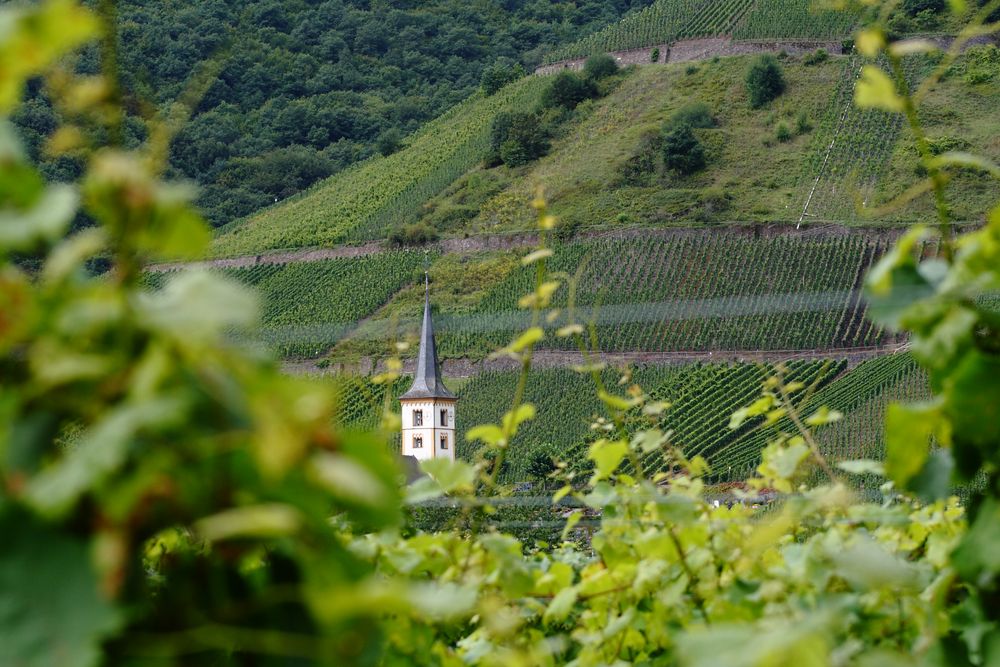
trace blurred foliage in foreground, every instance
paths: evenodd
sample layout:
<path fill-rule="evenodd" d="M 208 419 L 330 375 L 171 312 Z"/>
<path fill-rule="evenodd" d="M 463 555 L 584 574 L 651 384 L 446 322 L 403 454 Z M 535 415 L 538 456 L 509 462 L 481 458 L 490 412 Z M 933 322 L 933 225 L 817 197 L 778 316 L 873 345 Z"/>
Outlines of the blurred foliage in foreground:
<path fill-rule="evenodd" d="M 0 653 L 1 665 L 398 664 L 440 665 L 659 664 L 754 666 L 885 665 L 996 665 L 1000 659 L 997 576 L 1000 571 L 1000 421 L 1000 322 L 983 297 L 1000 287 L 1000 210 L 978 231 L 952 240 L 944 206 L 938 227 L 916 229 L 871 273 L 868 290 L 883 323 L 911 331 L 914 354 L 927 368 L 938 399 L 890 411 L 886 462 L 850 461 L 831 466 L 822 456 L 810 429 L 839 418 L 833 411 L 797 409 L 808 388 L 779 374 L 763 385 L 761 398 L 732 416 L 731 427 L 760 414 L 779 427 L 754 477 L 730 496 L 746 503 L 716 503 L 703 481 L 705 462 L 685 459 L 655 425 L 626 437 L 625 419 L 646 416 L 653 425 L 668 407 L 635 388 L 605 387 L 598 364 L 587 366 L 608 414 L 587 453 L 594 470 L 586 479 L 564 479 L 554 503 L 572 498 L 560 545 L 524 545 L 508 535 L 480 530 L 491 510 L 485 499 L 509 492 L 496 482 L 514 435 L 536 412 L 522 397 L 532 354 L 557 289 L 574 290 L 571 277 L 547 272 L 546 235 L 555 223 L 538 200 L 541 243 L 522 261 L 535 269 L 535 288 L 520 301 L 531 313 L 531 327 L 500 352 L 519 360 L 523 373 L 504 419 L 469 431 L 483 446 L 473 462 L 424 464 L 427 476 L 406 489 L 385 445 L 394 422 L 371 436 L 330 429 L 335 397 L 314 383 L 282 376 L 270 357 L 227 341 L 231 330 L 254 326 L 254 296 L 230 282 L 198 272 L 181 272 L 154 295 L 138 285 L 144 261 L 198 256 L 208 237 L 183 188 L 156 178 L 164 159 L 162 136 L 129 153 L 113 146 L 88 154 L 86 175 L 76 186 L 48 186 L 26 162 L 7 123 L 0 126 Z M 101 32 L 100 22 L 68 0 L 53 1 L 0 11 L 0 114 L 11 114 L 26 79 L 43 73 L 82 122 L 115 125 L 114 84 L 100 77 L 76 78 L 59 69 L 59 57 Z M 863 51 L 885 52 L 891 73 L 869 68 L 857 89 L 858 103 L 905 114 L 921 148 L 926 175 L 904 196 L 940 196 L 953 169 L 978 169 L 1000 177 L 1000 169 L 968 155 L 930 153 L 915 110 L 922 88 L 911 95 L 898 67 L 901 54 L 934 47 L 921 42 L 887 45 L 878 27 L 858 36 Z M 403 519 L 402 507 L 446 495 L 461 508 L 461 529 L 417 534 Z M 947 496 L 952 483 L 978 476 L 986 481 L 966 512 Z M 855 498 L 846 477 L 888 474 L 875 501 Z M 918 264 L 909 249 L 929 233 L 942 235 L 943 257 Z M 570 322 L 555 334 L 574 339 L 587 355 L 593 342 L 574 315 L 569 295 Z M 64 232 L 81 206 L 101 225 L 67 237 Z M 102 278 L 91 278 L 84 263 L 98 255 L 111 256 L 112 271 Z M 27 253 L 44 256 L 40 270 L 29 275 L 12 260 Z M 663 458 L 656 474 L 646 475 L 643 463 L 653 453 Z M 57 135 L 52 151 L 72 146 L 72 132 Z M 762 509 L 752 503 L 762 492 L 779 498 Z"/>

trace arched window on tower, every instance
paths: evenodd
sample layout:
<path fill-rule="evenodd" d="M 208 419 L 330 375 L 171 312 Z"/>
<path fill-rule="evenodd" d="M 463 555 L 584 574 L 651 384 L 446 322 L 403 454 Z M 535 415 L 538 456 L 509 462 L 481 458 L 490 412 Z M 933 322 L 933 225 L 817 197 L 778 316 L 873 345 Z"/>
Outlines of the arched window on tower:
<path fill-rule="evenodd" d="M 448 410 L 443 408 L 440 412 L 440 421 L 442 427 L 448 427 Z"/>
<path fill-rule="evenodd" d="M 422 436 L 414 436 L 413 441 L 413 449 L 422 448 L 423 444 L 423 440 Z"/>
<path fill-rule="evenodd" d="M 440 439 L 440 450 L 448 450 L 448 438 L 447 434 L 441 434 Z"/>
<path fill-rule="evenodd" d="M 413 410 L 413 426 L 423 426 L 423 410 Z"/>

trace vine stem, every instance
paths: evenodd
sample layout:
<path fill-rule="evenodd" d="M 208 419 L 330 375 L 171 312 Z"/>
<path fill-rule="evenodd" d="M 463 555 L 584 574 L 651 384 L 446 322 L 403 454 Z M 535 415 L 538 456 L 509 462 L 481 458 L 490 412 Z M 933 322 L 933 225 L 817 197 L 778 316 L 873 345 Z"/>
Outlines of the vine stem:
<path fill-rule="evenodd" d="M 688 589 L 696 606 L 704 619 L 706 625 L 712 625 L 705 606 L 704 601 L 696 588 L 697 577 L 687 561 L 683 547 L 679 539 L 676 534 L 673 525 L 667 526 L 667 532 L 678 553 L 680 563 L 689 580 Z"/>
<path fill-rule="evenodd" d="M 831 482 L 837 482 L 839 479 L 821 452 L 820 449 L 811 432 L 802 421 L 783 383 L 779 383 L 778 386 L 780 396 L 790 418 L 798 430 L 809 447 L 814 457 L 829 478 Z"/>

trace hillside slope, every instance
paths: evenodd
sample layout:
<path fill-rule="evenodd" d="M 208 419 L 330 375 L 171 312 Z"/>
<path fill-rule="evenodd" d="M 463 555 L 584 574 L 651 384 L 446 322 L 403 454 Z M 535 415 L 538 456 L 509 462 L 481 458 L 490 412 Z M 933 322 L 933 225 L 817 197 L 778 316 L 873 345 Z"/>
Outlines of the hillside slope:
<path fill-rule="evenodd" d="M 337 244 L 345 241 L 382 237 L 396 218 L 405 217 L 418 209 L 428 199 L 480 161 L 488 145 L 490 124 L 499 112 L 532 103 L 544 83 L 541 79 L 530 77 L 511 84 L 491 97 L 475 96 L 422 128 L 405 149 L 387 157 L 374 157 L 296 197 L 223 229 L 213 248 L 215 255 L 253 254 L 272 249 Z"/>
<path fill-rule="evenodd" d="M 614 92 L 585 111 L 572 131 L 554 143 L 550 154 L 518 172 L 499 170 L 496 176 L 508 185 L 485 201 L 469 228 L 480 233 L 531 227 L 532 213 L 524 204 L 538 186 L 544 186 L 552 211 L 569 227 L 619 227 L 625 225 L 694 225 L 728 223 L 868 223 L 857 211 L 857 200 L 874 206 L 905 190 L 919 178 L 911 170 L 891 164 L 912 164 L 913 146 L 901 138 L 900 119 L 881 112 L 853 107 L 853 87 L 864 60 L 844 55 L 809 65 L 803 57 L 782 60 L 787 92 L 760 110 L 749 108 L 744 82 L 751 55 L 698 63 L 641 67 Z M 973 84 L 963 75 L 947 78 L 926 100 L 922 113 L 927 132 L 944 144 L 956 139 L 961 147 L 1000 160 L 995 109 L 1000 108 L 1000 65 L 989 80 Z M 685 107 L 698 101 L 708 106 L 715 120 L 715 127 L 694 130 L 707 152 L 707 168 L 688 177 L 664 173 L 661 166 L 635 174 L 633 163 L 657 164 L 656 144 L 662 124 Z M 957 219 L 978 220 L 996 195 L 988 178 L 968 172 L 953 180 L 950 198 Z M 904 208 L 878 217 L 878 225 L 912 224 L 933 211 L 929 201 L 921 199 Z M 913 81 L 919 81 L 926 66 L 914 59 L 907 67 Z M 437 205 L 447 207 L 451 202 L 443 198 Z"/>
<path fill-rule="evenodd" d="M 492 124 L 503 112 L 535 112 L 556 75 L 519 80 L 491 98 L 474 97 L 423 129 L 405 150 L 336 176 L 296 198 L 226 228 L 213 249 L 219 256 L 256 255 L 280 248 L 328 247 L 383 238 L 402 223 L 416 223 L 452 238 L 423 257 L 430 271 L 440 354 L 465 372 L 457 388 L 464 402 L 460 429 L 499 419 L 516 380 L 501 364 L 481 361 L 528 325 L 518 299 L 531 290 L 532 271 L 519 263 L 524 249 L 506 247 L 502 239 L 534 228 L 536 215 L 528 205 L 541 185 L 558 223 L 550 268 L 563 282 L 538 351 L 556 366 L 577 363 L 571 342 L 554 334 L 569 321 L 593 322 L 597 348 L 639 365 L 632 378 L 673 407 L 659 423 L 688 454 L 706 455 L 718 481 L 743 476 L 753 469 L 769 435 L 755 425 L 729 430 L 728 415 L 757 397 L 767 376 L 786 372 L 818 389 L 807 409 L 826 404 L 845 413 L 845 420 L 820 430 L 819 439 L 833 459 L 882 456 L 881 420 L 888 399 L 927 397 L 926 381 L 904 353 L 906 342 L 870 323 L 860 289 L 864 276 L 905 226 L 932 215 L 931 203 L 920 197 L 871 221 L 859 209 L 883 204 L 921 178 L 912 168 L 914 151 L 897 116 L 853 107 L 854 86 L 866 59 L 811 53 L 778 57 L 786 85 L 778 99 L 752 109 L 745 82 L 754 54 L 633 68 L 602 82 L 602 96 L 560 113 L 546 108 L 535 113 L 549 131 L 547 153 L 512 168 L 487 159 Z M 419 252 L 378 252 L 367 244 L 365 257 L 271 265 L 229 272 L 261 286 L 266 305 L 265 338 L 303 370 L 370 369 L 402 338 L 413 351 L 424 294 Z M 961 60 L 922 102 L 921 116 L 935 151 L 971 150 L 1000 160 L 1000 58 L 996 47 L 979 47 Z M 509 482 L 525 481 L 551 455 L 580 465 L 601 407 L 586 378 L 566 367 L 533 370 L 526 397 L 538 406 L 541 417 L 522 431 L 503 476 Z M 707 156 L 703 167 L 686 176 L 665 167 L 664 128 L 695 105 L 710 119 L 691 130 Z M 956 217 L 974 224 L 1000 193 L 990 180 L 970 170 L 953 175 L 948 197 Z M 350 376 L 343 391 L 344 425 L 373 425 L 387 390 Z M 727 4 L 742 17 L 733 30 L 765 25 L 753 13 L 776 4 Z M 910 86 L 919 84 L 932 62 L 909 57 L 904 68 Z M 715 21 L 692 2 L 692 16 L 706 26 Z M 474 457 L 477 445 L 460 440 L 459 455 Z M 605 368 L 605 381 L 614 383 L 621 368 Z M 391 398 L 407 384 L 404 378 L 388 389 Z M 927 258 L 939 250 L 930 243 L 919 251 Z M 465 235 L 478 235 L 481 242 L 461 246 Z M 641 463 L 657 469 L 656 451 Z"/>
<path fill-rule="evenodd" d="M 534 220 L 527 204 L 541 185 L 566 234 L 580 228 L 782 223 L 873 224 L 858 213 L 858 202 L 879 206 L 919 178 L 907 166 L 914 147 L 901 136 L 899 119 L 878 111 L 861 111 L 852 106 L 852 90 L 864 61 L 857 57 L 785 57 L 781 62 L 787 86 L 785 93 L 761 109 L 750 108 L 743 79 L 754 56 L 738 56 L 693 63 L 649 66 L 631 72 L 603 99 L 585 102 L 556 128 L 548 155 L 523 167 L 481 167 L 489 140 L 490 124 L 501 110 L 533 110 L 552 77 L 529 77 L 489 99 L 471 99 L 428 126 L 406 149 L 388 158 L 377 158 L 322 183 L 301 196 L 227 228 L 214 245 L 217 256 L 256 254 L 275 248 L 322 246 L 384 237 L 401 224 L 420 221 L 440 234 L 489 234 L 530 229 Z M 1000 160 L 995 109 L 1000 107 L 1000 65 L 989 64 L 987 77 L 963 75 L 962 64 L 924 101 L 923 120 L 930 135 L 943 146 L 957 146 Z M 694 130 L 707 155 L 707 168 L 687 177 L 663 171 L 659 145 L 662 125 L 694 102 L 707 106 L 714 126 Z M 995 193 L 989 180 L 970 171 L 953 179 L 950 197 L 957 218 L 975 222 Z M 904 225 L 925 218 L 933 209 L 924 198 L 878 217 L 877 225 Z M 906 65 L 912 82 L 919 81 L 928 65 L 915 58 Z M 977 58 L 995 47 L 982 47 L 972 57 Z"/>

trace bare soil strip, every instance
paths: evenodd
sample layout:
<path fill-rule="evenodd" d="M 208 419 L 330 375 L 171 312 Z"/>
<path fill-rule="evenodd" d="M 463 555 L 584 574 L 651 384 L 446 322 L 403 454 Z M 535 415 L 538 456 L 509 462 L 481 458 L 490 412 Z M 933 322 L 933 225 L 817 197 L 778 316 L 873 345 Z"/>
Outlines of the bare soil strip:
<path fill-rule="evenodd" d="M 735 223 L 714 223 L 709 227 L 672 227 L 666 228 L 634 227 L 588 230 L 575 235 L 574 241 L 605 239 L 637 239 L 648 238 L 671 239 L 727 235 L 746 239 L 783 236 L 810 239 L 832 238 L 858 235 L 873 239 L 895 240 L 904 231 L 904 227 L 866 227 L 831 224 L 804 226 L 799 229 L 785 223 Z M 283 264 L 315 262 L 333 259 L 366 256 L 396 249 L 378 241 L 354 246 L 345 245 L 332 248 L 307 248 L 272 252 L 229 258 L 219 258 L 190 262 L 151 264 L 146 270 L 158 273 L 190 268 L 247 268 L 264 264 Z M 490 250 L 504 250 L 530 247 L 538 243 L 537 233 L 530 232 L 506 233 L 442 239 L 419 248 L 449 254 L 468 254 Z"/>
<path fill-rule="evenodd" d="M 864 347 L 802 350 L 737 350 L 601 353 L 592 359 L 614 368 L 632 365 L 679 365 L 698 362 L 707 363 L 774 363 L 793 360 L 826 359 L 847 360 L 849 368 L 874 357 L 905 352 L 909 347 L 909 343 L 893 343 L 888 345 Z M 283 369 L 291 374 L 334 375 L 346 372 L 365 375 L 384 371 L 384 364 L 364 356 L 357 362 L 320 365 L 320 359 L 283 361 Z M 447 377 L 469 377 L 491 370 L 516 370 L 520 368 L 519 362 L 506 358 L 477 360 L 465 359 L 446 359 L 442 361 L 442 370 Z M 579 352 L 538 350 L 532 355 L 533 368 L 562 368 L 581 365 L 585 362 Z M 402 373 L 410 374 L 414 371 L 415 359 L 406 359 L 403 365 Z"/>

